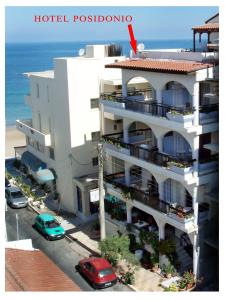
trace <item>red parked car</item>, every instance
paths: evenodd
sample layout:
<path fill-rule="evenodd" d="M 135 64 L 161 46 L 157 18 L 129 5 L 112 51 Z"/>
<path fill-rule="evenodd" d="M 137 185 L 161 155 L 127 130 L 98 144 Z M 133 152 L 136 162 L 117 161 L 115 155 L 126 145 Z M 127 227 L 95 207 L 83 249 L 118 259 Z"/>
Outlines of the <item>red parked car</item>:
<path fill-rule="evenodd" d="M 84 275 L 92 285 L 94 289 L 103 288 L 105 288 L 114 285 L 117 281 L 117 277 L 113 270 L 112 266 L 110 264 L 106 259 L 102 258 L 92 257 L 88 257 L 90 258 L 83 259 L 79 262 L 78 267 L 78 271 Z"/>

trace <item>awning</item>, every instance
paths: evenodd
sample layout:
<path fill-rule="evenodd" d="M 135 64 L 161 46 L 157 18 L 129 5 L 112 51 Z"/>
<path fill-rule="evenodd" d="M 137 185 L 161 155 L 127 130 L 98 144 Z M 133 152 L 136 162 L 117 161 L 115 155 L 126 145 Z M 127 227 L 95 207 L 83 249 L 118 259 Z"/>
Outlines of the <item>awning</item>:
<path fill-rule="evenodd" d="M 55 178 L 55 177 L 51 170 L 47 169 L 42 169 L 44 170 L 40 170 L 36 172 L 35 176 L 37 180 L 40 184 L 50 181 L 54 180 Z"/>
<path fill-rule="evenodd" d="M 31 169 L 32 171 L 37 172 L 39 170 L 46 169 L 47 165 L 42 161 L 30 152 L 29 151 L 25 151 L 22 155 L 21 158 L 21 162 L 23 163 Z"/>

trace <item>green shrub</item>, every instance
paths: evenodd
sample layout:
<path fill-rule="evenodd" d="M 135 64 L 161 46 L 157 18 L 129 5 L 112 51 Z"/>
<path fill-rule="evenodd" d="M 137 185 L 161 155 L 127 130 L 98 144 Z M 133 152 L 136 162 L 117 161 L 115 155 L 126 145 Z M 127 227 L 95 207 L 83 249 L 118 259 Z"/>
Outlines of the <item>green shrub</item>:
<path fill-rule="evenodd" d="M 5 176 L 8 180 L 12 179 L 12 175 L 6 170 L 5 172 Z"/>
<path fill-rule="evenodd" d="M 130 270 L 128 271 L 121 276 L 122 283 L 123 282 L 125 285 L 132 284 L 130 285 L 134 284 L 135 280 L 134 273 L 135 272 Z"/>
<path fill-rule="evenodd" d="M 135 256 L 129 251 L 130 245 L 130 240 L 128 236 L 124 236 L 120 235 L 122 236 L 114 236 L 108 237 L 99 243 L 99 248 L 101 252 L 101 255 L 109 260 L 112 264 L 114 266 L 116 265 L 119 259 L 124 259 L 128 261 L 133 264 L 137 264 L 139 263 Z"/>
<path fill-rule="evenodd" d="M 159 241 L 158 247 L 159 253 L 163 255 L 167 255 L 167 256 L 175 252 L 176 250 L 176 245 L 174 240 L 167 239 L 169 240 L 163 240 Z"/>
<path fill-rule="evenodd" d="M 151 245 L 155 252 L 158 252 L 158 245 L 159 243 L 157 234 L 153 232 L 149 232 L 145 230 L 141 230 L 139 234 L 140 242 L 141 240 L 142 245 L 147 244 L 147 245 Z"/>

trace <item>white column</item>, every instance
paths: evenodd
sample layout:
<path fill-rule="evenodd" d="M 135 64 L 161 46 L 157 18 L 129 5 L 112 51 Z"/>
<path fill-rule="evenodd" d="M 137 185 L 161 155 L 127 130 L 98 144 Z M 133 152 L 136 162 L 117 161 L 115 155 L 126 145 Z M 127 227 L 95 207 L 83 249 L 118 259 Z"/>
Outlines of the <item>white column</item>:
<path fill-rule="evenodd" d="M 192 158 L 196 160 L 193 164 L 194 172 L 194 176 L 197 177 L 198 175 L 198 168 L 199 162 L 198 164 L 199 152 L 199 136 L 195 136 L 193 142 L 193 146 L 194 150 L 193 148 Z"/>
<path fill-rule="evenodd" d="M 198 187 L 194 187 L 193 189 L 193 193 L 192 197 L 193 199 L 193 203 L 194 219 L 194 225 L 197 226 L 198 224 Z"/>
<path fill-rule="evenodd" d="M 157 145 L 159 152 L 162 152 L 163 150 L 163 136 L 159 136 L 157 139 Z"/>
<path fill-rule="evenodd" d="M 129 143 L 129 138 L 128 129 L 126 128 L 124 128 L 123 133 L 124 141 L 125 143 Z"/>
<path fill-rule="evenodd" d="M 127 97 L 127 86 L 126 82 L 123 81 L 122 84 L 122 95 L 123 97 Z"/>
<path fill-rule="evenodd" d="M 164 200 L 164 187 L 163 189 L 164 185 L 164 182 L 160 181 L 159 183 L 158 181 L 158 185 L 159 197 L 160 200 Z"/>
<path fill-rule="evenodd" d="M 199 264 L 199 250 L 197 236 L 197 232 L 192 233 L 194 234 L 193 241 L 193 273 L 196 277 L 197 278 L 198 278 Z"/>
<path fill-rule="evenodd" d="M 193 105 L 194 109 L 195 107 L 194 118 L 194 126 L 198 126 L 199 124 L 199 103 L 200 105 L 199 96 L 199 82 L 196 82 L 194 85 L 193 94 L 193 99 L 192 97 Z"/>
<path fill-rule="evenodd" d="M 165 223 L 163 222 L 157 222 L 159 231 L 159 240 L 164 240 L 165 238 Z"/>
<path fill-rule="evenodd" d="M 130 164 L 126 162 L 125 162 L 124 166 L 125 168 L 125 182 L 128 187 L 130 184 Z"/>
<path fill-rule="evenodd" d="M 127 223 L 132 223 L 132 212 L 131 214 L 132 210 L 132 205 L 131 205 L 128 203 L 126 203 L 127 218 Z"/>
<path fill-rule="evenodd" d="M 157 103 L 162 103 L 162 90 L 161 89 L 157 89 L 156 92 L 156 99 Z"/>

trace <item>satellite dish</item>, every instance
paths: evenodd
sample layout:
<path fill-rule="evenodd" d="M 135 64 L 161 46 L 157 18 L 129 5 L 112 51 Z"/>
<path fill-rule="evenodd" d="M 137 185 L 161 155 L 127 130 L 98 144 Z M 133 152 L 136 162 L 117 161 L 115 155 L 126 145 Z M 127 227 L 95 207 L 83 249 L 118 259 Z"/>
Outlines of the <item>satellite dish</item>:
<path fill-rule="evenodd" d="M 139 43 L 141 44 L 138 44 L 137 49 L 138 51 L 142 51 L 146 48 L 145 47 L 143 43 Z"/>
<path fill-rule="evenodd" d="M 79 51 L 79 56 L 83 56 L 85 53 L 85 49 L 81 48 Z"/>

